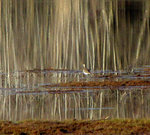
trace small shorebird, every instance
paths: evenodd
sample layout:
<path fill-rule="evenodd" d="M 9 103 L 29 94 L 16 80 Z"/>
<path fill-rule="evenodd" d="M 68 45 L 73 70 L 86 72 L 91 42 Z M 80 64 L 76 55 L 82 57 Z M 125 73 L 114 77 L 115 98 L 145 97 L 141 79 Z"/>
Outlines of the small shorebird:
<path fill-rule="evenodd" d="M 88 70 L 85 66 L 85 64 L 83 64 L 83 73 L 86 75 L 92 74 L 90 72 L 90 70 Z"/>

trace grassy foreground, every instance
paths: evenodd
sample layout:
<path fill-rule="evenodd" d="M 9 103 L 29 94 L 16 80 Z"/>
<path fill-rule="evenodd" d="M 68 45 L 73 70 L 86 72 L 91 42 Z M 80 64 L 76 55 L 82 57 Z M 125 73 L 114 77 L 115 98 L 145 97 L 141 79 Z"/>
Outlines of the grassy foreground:
<path fill-rule="evenodd" d="M 92 120 L 94 121 L 88 120 L 81 121 L 75 120 L 69 120 L 61 122 L 55 121 L 42 121 L 34 120 L 18 122 L 14 123 L 9 121 L 1 121 L 0 124 L 0 134 L 4 134 L 23 135 L 28 135 L 30 134 L 35 135 L 39 135 L 58 134 L 100 134 L 104 135 L 113 134 L 117 135 L 118 134 L 150 134 L 150 120 L 134 120 L 130 119 L 124 120 L 119 119 L 115 119 L 113 120 Z"/>

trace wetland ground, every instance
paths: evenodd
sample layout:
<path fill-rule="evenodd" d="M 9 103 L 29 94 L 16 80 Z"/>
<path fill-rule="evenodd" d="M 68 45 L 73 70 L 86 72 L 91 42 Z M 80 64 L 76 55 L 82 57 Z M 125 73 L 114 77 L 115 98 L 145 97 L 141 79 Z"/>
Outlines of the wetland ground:
<path fill-rule="evenodd" d="M 115 119 L 113 120 L 84 120 L 80 121 L 76 120 L 69 120 L 60 122 L 56 121 L 27 121 L 19 122 L 15 123 L 7 121 L 0 122 L 0 134 L 4 134 L 23 135 L 31 135 L 29 134 L 36 135 L 40 135 L 63 134 L 97 134 L 106 135 L 110 134 L 113 135 L 126 134 L 130 135 L 129 134 L 135 135 L 133 134 L 140 135 L 146 135 L 150 134 L 150 120 L 134 120 L 130 119 L 122 120 Z"/>

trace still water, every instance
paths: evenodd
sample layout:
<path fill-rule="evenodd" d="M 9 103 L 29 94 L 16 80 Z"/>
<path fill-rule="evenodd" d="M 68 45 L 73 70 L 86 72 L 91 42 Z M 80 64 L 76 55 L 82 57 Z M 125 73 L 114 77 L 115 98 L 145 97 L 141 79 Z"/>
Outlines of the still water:
<path fill-rule="evenodd" d="M 76 71 L 62 70 L 31 70 L 29 71 L 13 72 L 9 74 L 0 73 L 1 78 L 0 99 L 0 120 L 12 120 L 14 121 L 28 119 L 56 120 L 77 119 L 95 119 L 93 120 L 101 119 L 110 118 L 108 119 L 117 118 L 150 118 L 150 88 L 142 86 L 131 86 L 125 87 L 121 86 L 117 88 L 101 87 L 85 87 L 77 86 L 61 87 L 57 84 L 64 83 L 77 82 L 104 81 L 109 79 L 103 77 L 99 77 L 100 74 L 113 74 L 118 73 L 121 75 L 112 80 L 118 81 L 121 80 L 133 80 L 137 79 L 146 80 L 150 77 L 149 71 L 145 71 L 150 67 L 142 67 L 134 70 L 134 73 L 130 74 L 126 71 L 97 71 L 92 70 L 93 76 L 84 76 L 81 70 Z M 148 76 L 143 78 L 139 76 L 146 75 Z M 54 86 L 54 84 L 58 85 L 59 86 Z"/>

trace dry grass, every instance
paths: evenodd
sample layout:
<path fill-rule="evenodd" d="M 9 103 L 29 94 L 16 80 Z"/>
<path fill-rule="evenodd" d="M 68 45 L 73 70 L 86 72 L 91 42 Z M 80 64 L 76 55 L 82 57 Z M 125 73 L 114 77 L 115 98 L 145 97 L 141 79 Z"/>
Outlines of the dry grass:
<path fill-rule="evenodd" d="M 91 121 L 87 120 L 82 121 L 74 120 L 66 121 L 62 122 L 50 121 L 27 121 L 15 123 L 6 121 L 0 122 L 0 133 L 3 134 L 22 134 L 26 135 L 33 134 L 33 135 L 42 134 L 46 135 L 49 134 L 92 134 L 149 134 L 150 132 L 150 121 L 148 120 L 134 120 L 129 119 L 125 120 L 95 120 Z"/>

